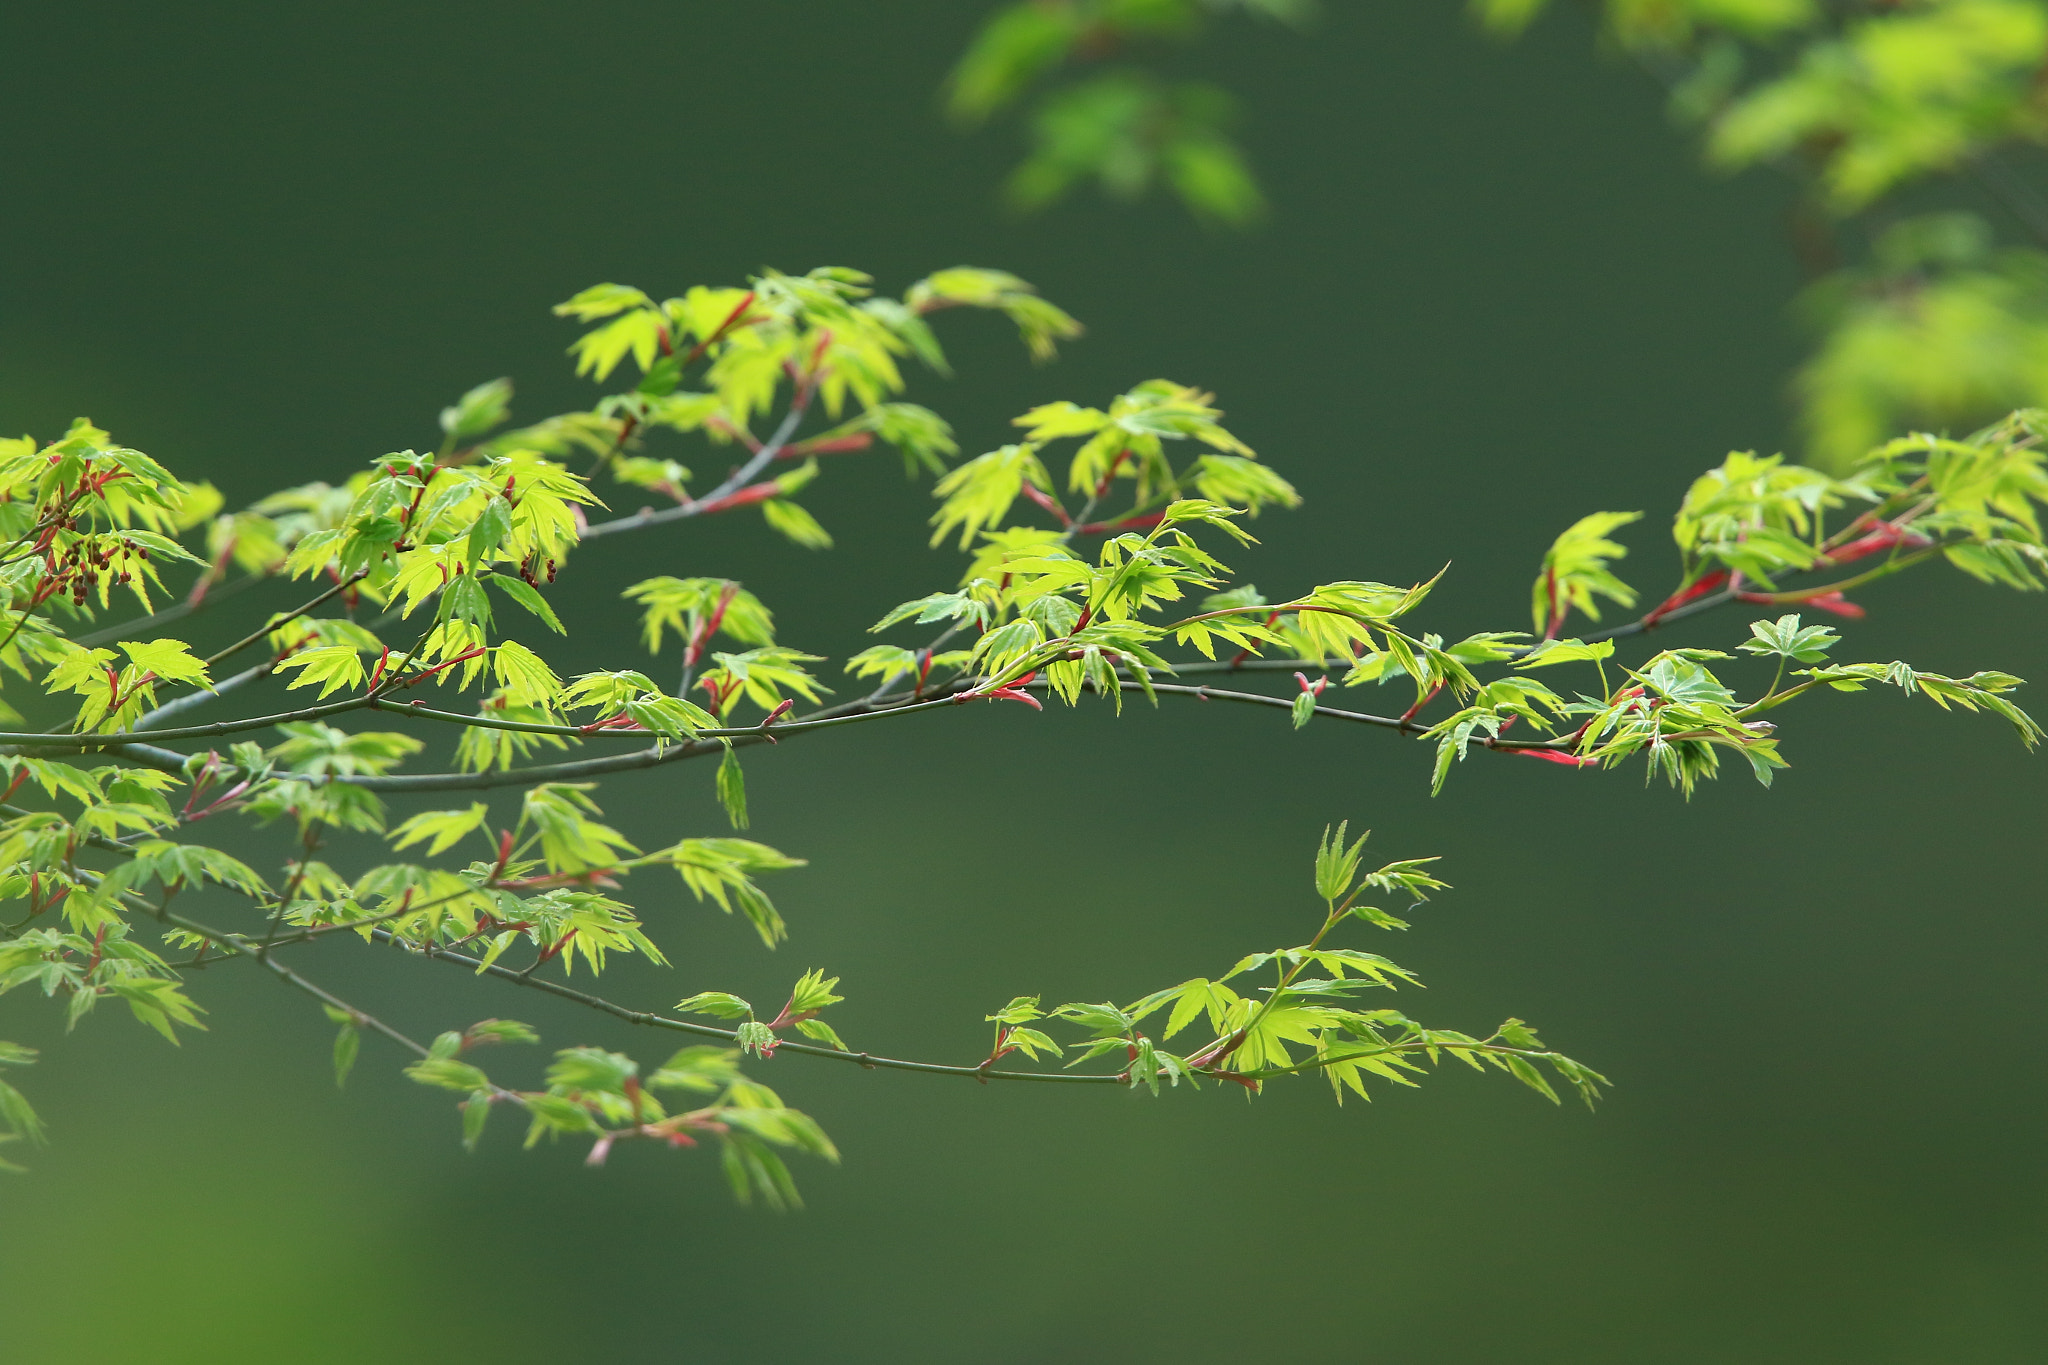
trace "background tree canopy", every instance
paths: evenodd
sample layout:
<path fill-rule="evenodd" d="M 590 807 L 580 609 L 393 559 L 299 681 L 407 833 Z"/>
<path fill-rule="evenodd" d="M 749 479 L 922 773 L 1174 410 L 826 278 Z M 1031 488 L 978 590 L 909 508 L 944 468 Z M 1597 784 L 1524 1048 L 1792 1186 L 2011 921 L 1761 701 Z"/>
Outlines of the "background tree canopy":
<path fill-rule="evenodd" d="M 2039 190 L 2048 122 L 2040 75 L 2048 55 L 2048 13 L 2032 0 L 1940 0 L 1830 7 L 1796 0 L 1609 0 L 1596 7 L 1601 55 L 1624 58 L 1665 90 L 1668 121 L 1698 133 L 1704 163 L 1722 173 L 1769 171 L 1793 189 L 1788 243 L 1809 278 L 1800 309 L 1817 345 L 1795 381 L 1802 441 L 1820 464 L 1842 467 L 1902 423 L 1974 425 L 2048 393 L 2048 199 Z M 1310 0 L 1025 0 L 996 9 L 955 67 L 946 92 L 955 121 L 973 127 L 1008 106 L 1029 102 L 1030 153 L 1005 184 L 1013 206 L 1040 209 L 1091 179 L 1113 198 L 1131 200 L 1162 182 L 1199 218 L 1244 229 L 1263 218 L 1268 207 L 1245 152 L 1232 135 L 1237 101 L 1213 84 L 1164 76 L 1152 64 L 1232 21 L 1263 20 L 1315 32 L 1320 9 Z M 1474 25 L 1502 41 L 1519 38 L 1551 8 L 1542 0 L 1472 0 Z M 1989 217 L 2021 244 L 1999 249 Z"/>
<path fill-rule="evenodd" d="M 948 735 L 903 729 L 751 773 L 763 840 L 803 829 L 803 853 L 854 878 L 788 873 L 778 898 L 804 908 L 807 952 L 964 1019 L 1021 976 L 1062 999 L 1114 995 L 1169 933 L 1195 972 L 1298 917 L 1200 849 L 1231 843 L 1289 867 L 1333 811 L 1406 850 L 1482 843 L 1403 960 L 1432 979 L 1431 1014 L 1468 1016 L 1510 999 L 1621 1084 L 1597 1119 L 1458 1082 L 1337 1116 L 1317 1098 L 1188 1108 L 820 1074 L 807 1101 L 859 1166 L 811 1187 L 800 1222 L 739 1215 L 711 1184 L 624 1162 L 593 1181 L 574 1156 L 458 1155 L 442 1112 L 366 1069 L 339 1098 L 324 1065 L 330 1028 L 258 983 L 216 1001 L 216 1027 L 176 1060 L 130 1029 L 8 1030 L 53 1061 L 37 1100 L 66 1125 L 32 1180 L 0 1189 L 10 1223 L 55 1229 L 0 1245 L 0 1306 L 19 1349 L 38 1359 L 542 1356 L 639 1349 L 809 1352 L 834 1359 L 1217 1358 L 1255 1348 L 1283 1320 L 1297 1354 L 1334 1360 L 1361 1320 L 1387 1360 L 2016 1360 L 2040 1337 L 2040 1096 L 2027 1040 L 2040 944 L 2029 854 L 2043 777 L 1997 729 L 1883 702 L 1884 745 L 1856 711 L 1813 722 L 1797 767 L 1768 794 L 1730 783 L 1689 805 L 1529 765 L 1423 799 L 1426 753 L 1225 724 L 1195 748 L 1167 714 L 1078 724 L 1062 746 L 987 707 L 970 770 Z M 427 16 L 354 7 L 271 16 L 74 10 L 9 21 L 25 72 L 6 97 L 21 194 L 0 327 L 7 426 L 51 433 L 79 411 L 238 497 L 406 443 L 479 374 L 516 372 L 532 414 L 575 404 L 566 369 L 532 363 L 567 339 L 537 306 L 596 279 L 716 279 L 840 258 L 907 281 L 939 259 L 1003 262 L 1086 315 L 1092 335 L 1035 372 L 994 325 L 950 343 L 961 376 L 939 403 L 977 450 L 1028 405 L 1167 373 L 1227 391 L 1232 423 L 1309 496 L 1290 533 L 1243 563 L 1260 582 L 1320 581 L 1361 558 L 1392 583 L 1458 566 L 1445 611 L 1476 628 L 1588 503 L 1663 508 L 1726 449 L 1782 444 L 1781 381 L 1797 357 L 1780 312 L 1797 279 L 1779 244 L 1780 187 L 1705 182 L 1637 77 L 1586 62 L 1587 33 L 1561 14 L 1507 53 L 1481 48 L 1446 10 L 1331 14 L 1324 44 L 1256 33 L 1214 59 L 1256 110 L 1303 100 L 1315 122 L 1262 113 L 1251 134 L 1278 215 L 1262 239 L 1213 240 L 1161 209 L 1006 223 L 989 212 L 1005 167 L 934 132 L 926 100 L 976 19 L 939 5 L 892 15 L 451 6 Z M 782 631 L 848 653 L 866 640 L 819 638 L 874 600 L 915 597 L 952 565 L 899 551 L 925 494 L 878 479 L 836 516 L 831 559 L 787 558 L 748 586 L 791 607 Z M 1861 653 L 2043 672 L 2033 602 L 1948 578 L 1873 588 Z M 1058 845 L 1068 896 L 1015 874 L 1077 820 L 1192 858 L 1162 886 L 1105 842 Z M 692 966 L 720 979 L 787 982 L 739 924 Z M 711 573 L 758 531 L 710 524 L 652 572 Z M 1242 1313 L 1183 1307 L 1225 1266 Z M 584 634 L 637 628 L 626 604 L 592 598 Z M 547 1016 L 550 1040 L 588 1030 L 575 1015 Z M 614 798 L 628 834 L 660 821 Z"/>

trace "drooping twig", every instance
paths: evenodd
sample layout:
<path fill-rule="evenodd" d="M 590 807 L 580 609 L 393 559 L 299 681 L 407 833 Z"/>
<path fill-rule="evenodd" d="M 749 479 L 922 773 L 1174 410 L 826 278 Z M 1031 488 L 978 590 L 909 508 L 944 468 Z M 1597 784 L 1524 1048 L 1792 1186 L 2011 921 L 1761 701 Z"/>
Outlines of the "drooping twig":
<path fill-rule="evenodd" d="M 738 1032 L 633 1009 L 550 980 L 458 953 L 435 951 L 431 960 L 451 963 L 574 1002 L 633 1024 L 736 1043 Z M 960 1066 L 880 1057 L 864 1052 L 841 1051 L 824 1046 L 785 1040 L 777 1042 L 775 1050 L 854 1063 L 868 1069 L 883 1069 L 958 1076 L 971 1079 L 1086 1084 L 1125 1084 L 1116 1074 L 1055 1072 L 1049 1073 L 983 1070 L 976 1066 Z M 386 930 L 372 930 L 372 936 L 393 946 L 405 946 Z"/>

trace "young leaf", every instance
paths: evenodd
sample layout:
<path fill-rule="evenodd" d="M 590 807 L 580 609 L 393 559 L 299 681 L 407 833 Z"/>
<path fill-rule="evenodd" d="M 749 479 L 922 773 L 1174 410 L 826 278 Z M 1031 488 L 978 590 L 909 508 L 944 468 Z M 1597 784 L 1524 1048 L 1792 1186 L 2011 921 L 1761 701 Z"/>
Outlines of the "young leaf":
<path fill-rule="evenodd" d="M 716 775 L 715 786 L 718 799 L 734 829 L 745 830 L 749 825 L 744 775 L 733 747 L 727 743 Z"/>

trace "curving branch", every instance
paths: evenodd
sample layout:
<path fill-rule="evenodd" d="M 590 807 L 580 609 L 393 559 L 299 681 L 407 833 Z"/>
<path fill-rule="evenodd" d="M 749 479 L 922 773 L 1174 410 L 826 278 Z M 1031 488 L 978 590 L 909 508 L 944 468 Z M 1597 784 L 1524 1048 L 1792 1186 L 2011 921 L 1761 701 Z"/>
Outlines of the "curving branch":
<path fill-rule="evenodd" d="M 737 1045 L 739 1032 L 633 1009 L 553 981 L 454 952 L 414 950 L 386 930 L 372 930 L 373 938 L 407 951 L 409 955 L 443 961 L 564 999 L 637 1025 L 720 1040 Z M 853 1052 L 789 1040 L 777 1041 L 775 1051 L 790 1051 L 803 1055 L 854 1063 L 866 1069 L 884 1069 L 985 1080 L 1087 1084 L 1125 1084 L 1118 1074 L 1017 1072 L 879 1057 L 867 1052 Z"/>
<path fill-rule="evenodd" d="M 799 389 L 788 412 L 768 441 L 752 454 L 751 458 L 707 494 L 661 511 L 646 509 L 629 516 L 590 525 L 581 529 L 579 539 L 584 541 L 612 534 L 666 524 L 728 509 L 739 504 L 733 498 L 782 453 L 793 437 L 807 410 L 811 388 L 807 386 Z"/>
<path fill-rule="evenodd" d="M 191 597 L 144 617 L 120 623 L 77 637 L 75 642 L 84 647 L 94 647 L 124 639 L 134 639 L 137 633 L 198 614 L 208 606 L 233 597 L 258 584 L 269 580 L 269 574 L 252 573 L 222 584 L 195 600 Z"/>

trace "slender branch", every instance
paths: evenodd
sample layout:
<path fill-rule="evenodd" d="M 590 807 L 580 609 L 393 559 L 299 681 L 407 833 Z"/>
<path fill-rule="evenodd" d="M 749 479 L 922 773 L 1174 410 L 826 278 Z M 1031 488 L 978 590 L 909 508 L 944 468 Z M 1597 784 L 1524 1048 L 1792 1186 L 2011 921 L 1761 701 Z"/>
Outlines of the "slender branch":
<path fill-rule="evenodd" d="M 633 515 L 589 526 L 581 531 L 578 538 L 583 541 L 619 532 L 683 520 L 717 510 L 720 502 L 747 484 L 777 457 L 793 436 L 807 409 L 809 392 L 807 388 L 799 391 L 784 419 L 766 443 L 729 477 L 706 495 L 661 511 L 644 510 Z"/>
<path fill-rule="evenodd" d="M 736 1042 L 738 1032 L 632 1009 L 542 977 L 530 975 L 458 953 L 437 951 L 427 956 L 562 998 L 631 1023 L 670 1031 Z M 848 1052 L 786 1039 L 776 1044 L 776 1050 L 854 1063 L 868 1069 L 887 1069 L 988 1080 L 1091 1084 L 1124 1084 L 1118 1075 L 1090 1073 L 1045 1073 L 983 1070 L 976 1066 L 960 1066 L 878 1057 L 866 1052 Z M 405 946 L 386 930 L 372 930 L 373 937 L 390 945 Z"/>
<path fill-rule="evenodd" d="M 243 672 L 222 680 L 205 689 L 172 699 L 133 721 L 130 730 L 138 731 L 159 726 L 172 717 L 210 700 L 214 700 L 271 674 L 276 665 L 276 660 L 268 660 Z"/>
<path fill-rule="evenodd" d="M 1791 605 L 1829 594 L 1846 590 L 1909 568 L 1941 552 L 1942 547 L 1935 546 L 1892 559 L 1869 570 L 1844 580 L 1807 589 L 1784 592 L 1742 594 L 1742 600 L 1775 605 Z"/>
<path fill-rule="evenodd" d="M 1270 707 L 1292 711 L 1293 699 L 1203 686 L 1152 682 L 1149 691 L 1162 695 L 1187 697 L 1202 701 L 1216 701 Z M 1412 721 L 1319 705 L 1312 707 L 1312 715 L 1411 733 L 1418 733 L 1429 727 Z M 1118 679 L 1118 686 L 1121 691 L 1143 694 L 1147 689 L 1145 684 L 1133 679 Z M 1051 690 L 1044 680 L 1035 680 L 1022 686 L 1033 691 Z"/>
<path fill-rule="evenodd" d="M 736 1043 L 737 1031 L 637 1010 L 553 981 L 454 952 L 413 953 L 442 961 L 579 1004 L 633 1024 Z M 782 1039 L 774 1050 L 851 1063 L 867 1069 L 883 1069 L 1001 1081 L 1127 1085 L 1123 1073 L 1021 1072 L 905 1060 Z M 1344 1061 L 1449 1046 L 1440 1042 L 1415 1041 L 1314 1059 L 1297 1065 L 1243 1073 L 1250 1080 L 1320 1069 Z M 1543 1061 L 1556 1054 L 1501 1046 L 1488 1041 L 1462 1046 L 1472 1051 L 1505 1054 Z M 372 930 L 372 937 L 393 947 L 407 946 L 384 930 Z"/>
<path fill-rule="evenodd" d="M 352 780 L 370 790 L 479 790 L 534 781 L 558 781 L 656 766 L 716 751 L 722 743 L 755 744 L 768 737 L 758 727 L 706 729 L 693 741 L 612 756 L 489 773 L 413 774 Z M 594 730 L 441 711 L 418 703 L 397 707 L 374 695 L 273 715 L 148 733 L 152 740 L 213 737 L 368 708 L 418 716 L 436 722 L 585 739 L 600 735 L 638 737 L 642 731 Z M 1833 584 L 1779 594 L 1744 593 L 1732 586 L 1666 612 L 1578 637 L 1589 643 L 1632 636 L 1745 597 L 1786 605 L 1851 587 L 1906 569 L 1940 552 L 1931 546 Z M 145 724 L 139 721 L 130 731 L 99 735 L 0 734 L 0 744 L 31 750 L 110 750 L 147 765 L 177 772 L 185 758 L 173 751 L 132 743 Z M 895 704 L 879 694 L 776 726 L 775 738 L 889 715 L 931 709 L 960 700 L 961 683 L 955 682 L 939 698 Z M 1249 671 L 1282 671 L 1321 661 L 1259 659 L 1239 662 L 1194 661 L 1176 667 L 1180 675 Z M 1290 701 L 1254 694 L 1154 683 L 1152 692 L 1286 708 Z M 1313 714 L 1413 733 L 1423 728 L 1401 719 L 1318 706 Z M 1556 747 L 1552 744 L 1501 743 L 1504 748 Z M 1127 679 L 1118 685 L 1125 691 L 1145 690 Z M 180 707 L 208 694 L 171 703 Z"/>
<path fill-rule="evenodd" d="M 429 1049 L 415 1040 L 321 988 L 267 955 L 263 949 L 249 943 L 240 936 L 220 931 L 168 910 L 151 907 L 149 912 L 161 920 L 174 924 L 266 967 L 282 981 L 336 1009 L 346 1012 L 361 1026 L 369 1028 L 423 1058 L 430 1056 Z"/>
<path fill-rule="evenodd" d="M 268 925 L 260 946 L 260 956 L 267 960 L 276 940 L 278 931 L 303 885 L 311 859 L 320 846 L 322 826 L 320 821 L 316 820 L 308 825 L 301 839 L 302 849 L 297 866 L 276 903 L 267 909 Z"/>
<path fill-rule="evenodd" d="M 147 731 L 148 738 L 158 740 L 205 738 L 268 728 L 288 722 L 310 720 L 367 708 L 375 704 L 376 697 L 365 697 L 312 706 L 295 711 L 187 727 Z M 0 733 L 0 744 L 22 749 L 54 749 L 66 751 L 117 749 L 138 737 L 134 730 L 93 734 L 48 735 L 44 734 Z"/>
<path fill-rule="evenodd" d="M 293 610 L 275 614 L 260 628 L 202 661 L 209 668 L 227 659 L 247 647 L 260 641 L 270 632 L 314 610 L 329 600 L 359 583 L 368 576 L 369 570 L 365 568 L 338 580 L 329 588 Z"/>
<path fill-rule="evenodd" d="M 225 600 L 269 579 L 269 575 L 252 573 L 213 589 L 197 604 L 187 601 L 178 603 L 145 617 L 113 625 L 75 639 L 81 647 L 93 647 L 123 639 L 134 639 L 139 632 L 191 616 L 218 601 Z"/>
<path fill-rule="evenodd" d="M 648 768 L 722 752 L 724 745 L 745 746 L 885 717 L 933 711 L 962 703 L 967 683 L 954 683 L 945 694 L 922 701 L 883 699 L 879 702 L 857 701 L 813 716 L 777 724 L 771 733 L 758 728 L 706 730 L 695 741 L 657 746 L 625 754 L 476 773 L 451 772 L 352 777 L 345 780 L 351 785 L 378 792 L 468 791 L 564 781 Z M 1290 699 L 1204 686 L 1153 682 L 1149 689 L 1154 694 L 1286 709 L 1293 705 Z M 1318 705 L 1312 715 L 1415 734 L 1429 727 L 1413 721 Z M 172 751 L 130 743 L 116 751 L 144 765 L 180 771 L 185 757 Z M 383 706 L 379 709 L 451 723 L 478 724 L 478 718 L 412 707 Z M 589 737 L 587 733 L 569 728 L 490 720 L 490 727 Z M 1145 693 L 1146 685 L 1132 679 L 1120 679 L 1118 686 L 1124 692 Z M 1522 744 L 1502 741 L 1499 748 L 1552 748 L 1550 742 Z M 1050 690 L 1042 679 L 1024 685 L 1032 691 Z M 637 734 L 641 732 L 599 731 L 593 734 Z"/>
<path fill-rule="evenodd" d="M 1732 587 L 1704 596 L 1657 615 L 1645 617 L 1613 627 L 1577 636 L 1583 643 L 1596 643 L 1607 640 L 1625 638 L 1657 629 L 1671 622 L 1717 608 L 1737 600 L 1737 590 Z"/>
<path fill-rule="evenodd" d="M 743 746 L 890 716 L 928 712 L 961 704 L 966 684 L 955 683 L 949 693 L 925 701 L 850 702 L 835 715 L 813 717 L 777 724 L 771 734 L 758 729 L 700 732 L 705 738 L 617 755 L 490 772 L 468 773 L 451 772 L 348 778 L 348 783 L 373 791 L 465 791 L 563 781 L 654 767 L 721 752 L 725 743 Z M 1292 703 L 1287 699 L 1208 687 L 1154 682 L 1150 689 L 1157 694 L 1289 709 Z M 1417 734 L 1428 727 L 1413 722 L 1317 705 L 1314 715 Z M 1120 691 L 1142 693 L 1146 687 L 1135 680 L 1119 680 Z M 1034 692 L 1048 687 L 1041 679 L 1026 685 Z M 450 712 L 438 718 L 457 719 Z"/>
<path fill-rule="evenodd" d="M 468 893 L 464 892 L 433 902 L 381 912 L 357 920 L 310 926 L 295 933 L 274 939 L 267 945 L 270 952 L 344 931 L 357 931 L 396 919 L 407 917 Z M 185 968 L 196 964 L 189 963 L 174 964 Z M 195 965 L 214 965 L 207 963 Z"/>
<path fill-rule="evenodd" d="M 584 739 L 599 737 L 648 737 L 652 732 L 642 729 L 596 728 L 517 721 L 438 710 L 418 704 L 397 705 L 372 702 L 373 709 L 475 728 L 485 728 Z M 803 718 L 778 722 L 773 729 L 774 738 L 871 719 L 885 712 L 880 708 L 871 708 L 863 701 L 828 709 Z M 757 726 L 709 728 L 694 732 L 693 739 L 762 739 L 764 731 Z M 954 696 L 941 696 L 928 701 L 914 702 L 905 697 L 903 703 L 885 709 L 891 714 L 927 709 L 955 702 Z"/>

